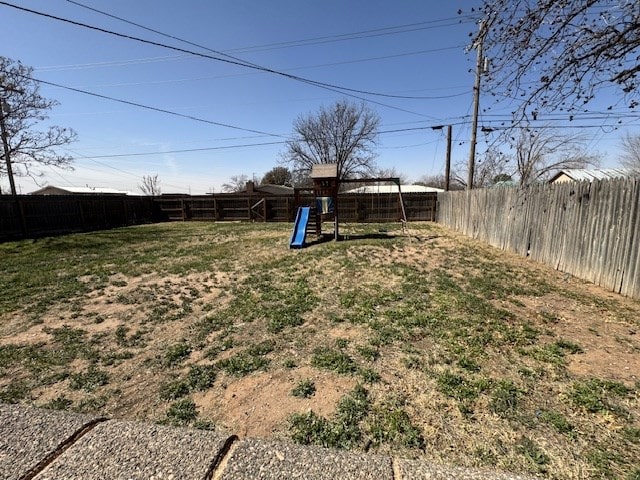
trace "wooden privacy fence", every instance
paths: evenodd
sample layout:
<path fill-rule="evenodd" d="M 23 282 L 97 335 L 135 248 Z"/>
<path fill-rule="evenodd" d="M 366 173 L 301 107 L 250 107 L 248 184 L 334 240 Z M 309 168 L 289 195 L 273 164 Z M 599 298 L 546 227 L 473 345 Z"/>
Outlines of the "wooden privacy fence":
<path fill-rule="evenodd" d="M 22 195 L 15 197 L 0 194 L 0 242 L 12 239 L 29 238 L 82 231 L 90 231 L 151 222 L 155 220 L 153 199 L 151 197 L 111 195 Z"/>
<path fill-rule="evenodd" d="M 222 195 L 161 197 L 155 200 L 168 220 L 237 221 L 282 222 L 290 222 L 294 221 L 298 205 L 292 196 L 271 196 L 222 194 Z M 344 222 L 397 222 L 402 214 L 398 194 L 380 194 L 345 194 L 339 196 L 339 219 Z M 408 221 L 435 221 L 437 194 L 433 193 L 403 194 L 403 200 Z M 313 195 L 304 195 L 300 201 L 300 205 L 313 205 Z"/>
<path fill-rule="evenodd" d="M 80 231 L 98 230 L 130 225 L 163 221 L 233 221 L 292 222 L 295 218 L 297 206 L 293 196 L 229 195 L 210 196 L 165 196 L 159 197 L 108 195 L 21 195 L 15 198 L 8 195 L 0 195 L 0 241 L 55 235 Z M 395 222 L 401 217 L 398 194 L 351 194 L 340 197 L 340 217 L 343 222 Z M 437 197 L 435 193 L 403 195 L 407 219 L 411 221 L 435 221 L 435 212 Z M 301 197 L 302 204 L 313 204 L 313 195 Z"/>
<path fill-rule="evenodd" d="M 602 181 L 577 182 L 549 185 L 538 185 L 522 189 L 501 188 L 439 193 L 437 221 L 453 229 L 502 249 L 512 251 L 624 295 L 640 300 L 640 178 Z"/>

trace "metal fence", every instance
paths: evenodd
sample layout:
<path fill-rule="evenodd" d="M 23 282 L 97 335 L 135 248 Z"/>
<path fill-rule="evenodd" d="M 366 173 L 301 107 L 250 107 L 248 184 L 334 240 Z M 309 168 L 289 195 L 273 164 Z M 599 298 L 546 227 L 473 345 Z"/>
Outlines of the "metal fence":
<path fill-rule="evenodd" d="M 509 188 L 485 189 L 457 192 L 445 192 L 438 194 L 438 208 L 437 221 L 453 229 L 502 249 L 512 251 L 627 296 L 640 299 L 640 178 L 615 180 L 541 185 L 521 189 Z"/>

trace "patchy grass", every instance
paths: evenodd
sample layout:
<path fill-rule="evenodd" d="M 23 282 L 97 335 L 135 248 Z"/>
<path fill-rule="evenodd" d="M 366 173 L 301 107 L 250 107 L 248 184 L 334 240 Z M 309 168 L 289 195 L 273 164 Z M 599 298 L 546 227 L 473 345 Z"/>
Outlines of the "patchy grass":
<path fill-rule="evenodd" d="M 346 449 L 356 447 L 362 443 L 363 433 L 360 425 L 370 409 L 369 391 L 358 385 L 352 392 L 341 399 L 332 418 L 328 419 L 318 415 L 312 411 L 305 413 L 292 415 L 289 420 L 291 437 L 295 442 L 307 445 L 312 444 L 326 447 Z"/>
<path fill-rule="evenodd" d="M 239 376 L 243 376 L 261 369 L 265 369 L 269 364 L 269 360 L 261 356 L 252 354 L 248 350 L 234 355 L 233 356 L 218 362 L 217 366 L 231 375 Z"/>
<path fill-rule="evenodd" d="M 320 348 L 315 350 L 311 358 L 311 365 L 318 368 L 329 370 L 331 370 L 339 374 L 352 374 L 357 372 L 358 368 L 353 358 L 346 353 L 335 349 L 327 348 Z"/>
<path fill-rule="evenodd" d="M 316 390 L 315 383 L 309 379 L 305 379 L 298 382 L 292 391 L 291 394 L 296 397 L 305 398 L 309 398 L 315 394 Z"/>
<path fill-rule="evenodd" d="M 0 245 L 0 401 L 32 404 L 56 409 L 243 432 L 248 435 L 286 437 L 301 443 L 393 454 L 465 466 L 489 467 L 552 478 L 636 478 L 640 468 L 640 337 L 640 302 L 626 300 L 547 268 L 466 239 L 431 224 L 411 224 L 405 236 L 396 225 L 348 225 L 342 230 L 352 241 L 319 243 L 302 250 L 288 250 L 289 225 L 204 223 L 193 222 L 143 226 Z M 299 411 L 302 397 L 312 409 Z"/>
<path fill-rule="evenodd" d="M 171 404 L 166 413 L 167 423 L 178 425 L 186 425 L 196 420 L 198 413 L 195 402 L 192 399 L 188 398 L 186 399 L 179 400 Z"/>
<path fill-rule="evenodd" d="M 185 377 L 171 381 L 163 385 L 160 390 L 160 398 L 164 400 L 176 400 L 185 396 L 193 392 L 198 392 L 205 391 L 213 386 L 219 370 L 217 366 L 213 365 L 192 365 Z"/>
<path fill-rule="evenodd" d="M 633 391 L 620 382 L 592 378 L 584 381 L 578 381 L 574 383 L 568 396 L 574 406 L 585 410 L 590 413 L 599 413 L 608 412 L 622 415 L 626 415 L 627 411 L 622 406 L 620 402 Z"/>
<path fill-rule="evenodd" d="M 97 369 L 95 366 L 91 365 L 86 371 L 77 373 L 71 375 L 69 387 L 73 390 L 84 390 L 88 392 L 94 392 L 97 388 L 109 384 L 109 376 L 107 372 Z"/>
<path fill-rule="evenodd" d="M 181 343 L 175 344 L 168 347 L 165 353 L 163 360 L 163 364 L 170 367 L 175 366 L 181 363 L 187 359 L 191 353 L 192 349 L 190 345 L 186 343 L 182 342 Z"/>

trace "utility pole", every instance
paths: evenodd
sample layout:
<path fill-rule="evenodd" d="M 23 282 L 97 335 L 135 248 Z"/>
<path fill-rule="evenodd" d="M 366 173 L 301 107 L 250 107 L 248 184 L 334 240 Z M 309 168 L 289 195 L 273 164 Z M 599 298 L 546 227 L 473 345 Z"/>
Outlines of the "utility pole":
<path fill-rule="evenodd" d="M 445 191 L 450 191 L 450 171 L 451 157 L 452 135 L 452 125 L 447 125 L 447 144 L 446 153 L 445 176 Z"/>
<path fill-rule="evenodd" d="M 5 160 L 7 169 L 7 174 L 9 178 L 10 185 L 11 191 L 12 196 L 17 196 L 16 186 L 15 185 L 11 162 L 10 155 L 10 149 L 8 141 L 6 128 L 5 121 L 5 108 L 6 104 L 4 98 L 0 96 L 0 127 Z"/>
<path fill-rule="evenodd" d="M 479 33 L 477 42 L 475 46 L 477 52 L 476 75 L 474 89 L 474 108 L 472 122 L 471 140 L 468 167 L 467 189 L 469 190 L 473 188 L 473 182 L 475 166 L 475 156 L 477 133 L 479 106 L 481 76 L 483 72 L 483 47 L 484 37 L 486 32 L 485 28 L 486 26 L 484 21 L 481 21 L 479 28 Z"/>

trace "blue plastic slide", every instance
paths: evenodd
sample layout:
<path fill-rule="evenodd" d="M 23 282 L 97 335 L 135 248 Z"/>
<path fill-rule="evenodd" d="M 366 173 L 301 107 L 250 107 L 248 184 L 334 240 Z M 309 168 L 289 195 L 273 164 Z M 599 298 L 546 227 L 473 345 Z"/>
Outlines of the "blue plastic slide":
<path fill-rule="evenodd" d="M 294 226 L 293 232 L 289 243 L 290 248 L 302 248 L 304 244 L 305 236 L 310 214 L 310 207 L 299 207 L 297 213 L 295 221 Z"/>

